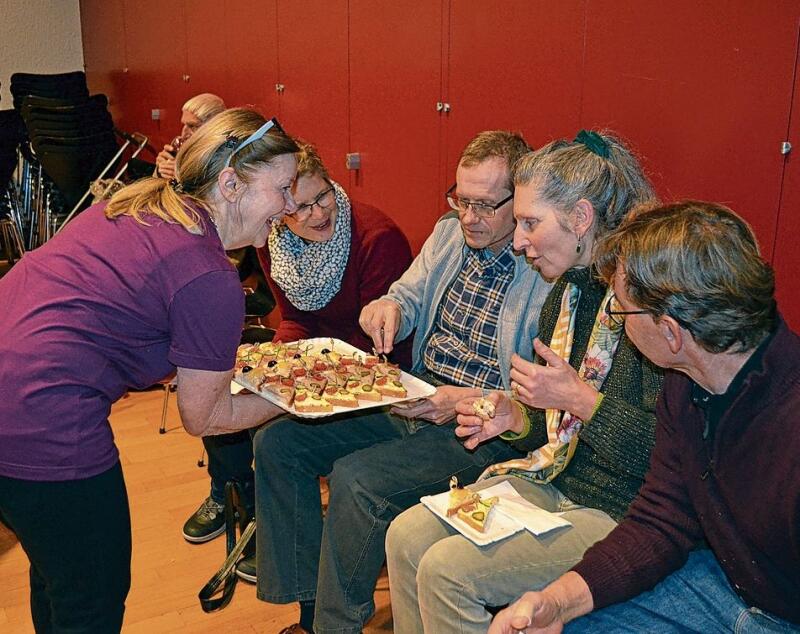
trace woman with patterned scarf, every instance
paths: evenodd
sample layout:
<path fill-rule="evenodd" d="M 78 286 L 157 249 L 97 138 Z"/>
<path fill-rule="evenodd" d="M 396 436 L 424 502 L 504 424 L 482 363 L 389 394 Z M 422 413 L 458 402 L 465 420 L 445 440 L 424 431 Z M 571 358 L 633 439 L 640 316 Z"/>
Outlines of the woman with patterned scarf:
<path fill-rule="evenodd" d="M 328 337 L 341 339 L 362 350 L 371 350 L 373 343 L 359 326 L 358 319 L 363 306 L 386 293 L 390 285 L 404 273 L 413 260 L 407 238 L 393 221 L 376 208 L 350 200 L 343 188 L 331 179 L 314 145 L 297 140 L 300 150 L 296 155 L 298 166 L 297 178 L 293 191 L 298 211 L 284 224 L 273 227 L 266 246 L 257 250 L 262 268 L 282 316 L 273 340 L 287 342 L 316 337 Z M 256 557 L 253 553 L 237 565 L 237 576 L 253 583 L 257 581 Z M 395 347 L 391 358 L 406 368 L 410 363 L 412 337 L 405 343 Z"/>
<path fill-rule="evenodd" d="M 399 516 L 387 534 L 387 554 L 395 632 L 486 632 L 492 618 L 486 606 L 504 606 L 526 591 L 544 586 L 578 562 L 587 548 L 607 535 L 621 518 L 643 482 L 654 440 L 655 406 L 662 382 L 661 372 L 644 358 L 625 336 L 622 315 L 611 290 L 595 276 L 592 258 L 595 244 L 618 225 L 631 209 L 656 197 L 636 158 L 619 140 L 605 133 L 581 131 L 573 142 L 558 140 L 522 158 L 515 168 L 515 248 L 522 251 L 545 278 L 557 280 L 541 311 L 539 337 L 533 343 L 537 358 L 532 364 L 515 355 L 512 360 L 512 393 L 493 392 L 486 397 L 495 405 L 495 416 L 484 422 L 472 409 L 474 398 L 458 404 L 458 430 L 467 450 L 498 434 L 529 455 L 490 467 L 471 489 L 479 490 L 506 479 L 527 500 L 548 511 L 561 513 L 573 526 L 537 537 L 525 530 L 490 546 L 478 547 L 420 505 Z"/>
<path fill-rule="evenodd" d="M 362 350 L 371 350 L 372 340 L 359 328 L 358 319 L 362 307 L 385 293 L 391 284 L 405 272 L 412 260 L 408 241 L 396 224 L 376 208 L 350 200 L 342 187 L 331 179 L 314 146 L 298 141 L 301 149 L 297 155 L 298 171 L 294 194 L 299 209 L 291 220 L 273 229 L 266 246 L 258 251 L 261 264 L 281 314 L 281 320 L 273 340 L 286 342 L 313 337 L 332 337 L 341 339 Z M 394 360 L 407 365 L 410 360 L 410 347 L 396 349 Z"/>

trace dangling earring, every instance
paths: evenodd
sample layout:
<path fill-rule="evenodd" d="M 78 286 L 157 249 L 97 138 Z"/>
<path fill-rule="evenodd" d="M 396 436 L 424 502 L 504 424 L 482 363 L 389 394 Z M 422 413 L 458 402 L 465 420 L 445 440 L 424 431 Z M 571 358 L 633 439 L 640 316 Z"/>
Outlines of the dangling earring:
<path fill-rule="evenodd" d="M 582 252 L 583 245 L 582 241 L 582 237 L 581 235 L 578 239 L 576 247 L 576 253 L 579 254 Z"/>

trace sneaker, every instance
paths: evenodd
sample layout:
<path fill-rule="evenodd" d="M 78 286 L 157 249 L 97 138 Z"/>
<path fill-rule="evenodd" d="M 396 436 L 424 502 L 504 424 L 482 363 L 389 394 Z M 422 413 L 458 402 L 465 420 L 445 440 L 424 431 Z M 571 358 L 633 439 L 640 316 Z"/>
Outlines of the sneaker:
<path fill-rule="evenodd" d="M 257 575 L 256 554 L 249 555 L 251 556 L 246 557 L 239 561 L 236 567 L 236 573 L 238 577 L 248 582 L 256 584 L 257 580 Z"/>
<path fill-rule="evenodd" d="M 192 543 L 203 543 L 209 541 L 222 534 L 225 530 L 224 506 L 216 502 L 209 496 L 201 505 L 197 511 L 188 519 L 183 528 L 183 537 L 188 541 Z"/>

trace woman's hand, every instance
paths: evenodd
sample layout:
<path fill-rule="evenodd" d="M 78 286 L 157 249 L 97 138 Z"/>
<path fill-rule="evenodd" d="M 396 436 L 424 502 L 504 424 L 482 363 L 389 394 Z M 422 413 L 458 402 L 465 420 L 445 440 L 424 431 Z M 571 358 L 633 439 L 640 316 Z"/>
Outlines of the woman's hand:
<path fill-rule="evenodd" d="M 495 414 L 493 418 L 485 420 L 476 415 L 472 407 L 478 397 L 472 397 L 459 401 L 456 405 L 458 427 L 454 430 L 457 436 L 468 439 L 464 442 L 464 448 L 473 449 L 483 442 L 510 430 L 518 433 L 522 431 L 524 423 L 522 414 L 518 407 L 502 392 L 493 391 L 485 398 L 495 405 Z"/>
<path fill-rule="evenodd" d="M 470 388 L 444 385 L 437 388 L 436 393 L 430 397 L 422 400 L 408 407 L 403 407 L 402 403 L 392 408 L 391 413 L 411 419 L 417 418 L 429 421 L 435 424 L 440 425 L 451 421 L 456 415 L 455 407 L 458 402 L 467 397 L 479 395 L 481 391 L 474 388 Z"/>
<path fill-rule="evenodd" d="M 175 167 L 174 146 L 167 144 L 161 152 L 157 155 L 156 160 L 157 172 L 162 178 L 171 179 L 175 178 Z"/>
<path fill-rule="evenodd" d="M 516 392 L 521 402 L 535 408 L 566 410 L 585 421 L 590 418 L 599 394 L 596 390 L 582 381 L 577 373 L 571 366 L 537 338 L 534 342 L 534 350 L 548 365 L 542 366 L 525 360 L 517 354 L 512 355 L 510 376 L 512 381 L 512 390 Z"/>
<path fill-rule="evenodd" d="M 389 354 L 393 348 L 394 338 L 399 329 L 401 316 L 399 305 L 394 301 L 387 299 L 376 299 L 368 304 L 362 309 L 359 319 L 359 324 L 364 332 L 372 338 L 376 353 L 381 354 Z"/>

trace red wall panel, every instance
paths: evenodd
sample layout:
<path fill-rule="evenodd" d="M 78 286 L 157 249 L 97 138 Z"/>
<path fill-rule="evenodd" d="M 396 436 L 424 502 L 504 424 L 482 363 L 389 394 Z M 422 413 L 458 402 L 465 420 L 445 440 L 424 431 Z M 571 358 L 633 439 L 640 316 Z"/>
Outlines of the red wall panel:
<path fill-rule="evenodd" d="M 189 95 L 189 88 L 182 78 L 186 71 L 187 44 L 183 3 L 177 0 L 139 0 L 124 3 L 124 13 L 126 52 L 128 70 L 125 81 L 127 118 L 135 129 L 149 135 L 153 146 L 159 147 L 180 132 L 180 108 Z M 161 110 L 161 118 L 155 121 L 150 118 L 152 109 Z M 101 23 L 94 28 L 103 28 Z"/>
<path fill-rule="evenodd" d="M 315 144 L 332 177 L 347 188 L 350 176 L 344 163 L 348 147 L 349 127 L 348 106 L 348 23 L 347 0 L 329 0 L 323 3 L 313 0 L 279 0 L 277 13 L 279 81 L 285 87 L 279 98 L 279 114 L 281 122 L 287 131 Z"/>
<path fill-rule="evenodd" d="M 109 98 L 109 109 L 116 124 L 123 129 L 127 128 L 127 100 L 125 94 L 125 69 L 127 65 L 125 57 L 125 40 L 123 0 L 82 0 L 81 8 L 82 35 L 85 71 L 91 94 L 103 93 Z M 103 29 L 93 28 L 102 23 Z"/>
<path fill-rule="evenodd" d="M 253 106 L 269 118 L 277 110 L 277 98 L 274 88 L 277 78 L 277 32 L 275 23 L 276 11 L 275 1 L 255 0 L 192 0 L 186 4 L 187 64 L 189 95 L 211 92 L 223 97 L 229 107 Z"/>
<path fill-rule="evenodd" d="M 776 275 L 776 289 L 779 308 L 790 325 L 795 331 L 800 332 L 800 250 L 797 245 L 800 234 L 800 50 L 798 50 L 794 88 L 791 121 L 786 137 L 794 146 L 792 152 L 786 156 L 783 186 L 773 253 L 773 259 Z M 800 40 L 800 24 L 798 24 L 798 40 Z"/>
<path fill-rule="evenodd" d="M 180 105 L 191 95 L 208 90 L 219 93 L 231 105 L 253 104 L 267 114 L 278 113 L 287 129 L 316 143 L 333 173 L 358 198 L 382 208 L 400 224 L 417 250 L 444 208 L 442 193 L 452 179 L 455 162 L 465 142 L 479 129 L 499 127 L 521 129 L 533 144 L 574 133 L 578 127 L 611 127 L 638 149 L 664 198 L 697 197 L 726 202 L 753 223 L 766 257 L 774 259 L 782 310 L 800 328 L 800 300 L 796 299 L 798 260 L 792 242 L 800 229 L 800 176 L 796 157 L 779 155 L 780 142 L 787 138 L 800 13 L 797 0 L 756 3 L 740 0 L 699 3 L 692 0 L 621 2 L 613 0 L 508 0 L 490 3 L 467 0 L 375 2 L 371 0 L 190 0 L 81 0 L 84 50 L 90 89 L 110 95 L 115 122 L 124 129 L 145 131 L 160 145 L 179 131 Z M 345 151 L 362 153 L 362 169 L 345 173 L 341 161 Z M 798 92 L 794 90 L 794 117 L 788 135 L 800 152 Z M 436 112 L 436 101 L 450 102 L 452 111 L 446 115 Z M 153 123 L 149 112 L 161 108 L 163 120 Z M 278 81 L 287 87 L 280 97 L 274 90 Z"/>
<path fill-rule="evenodd" d="M 798 3 L 789 1 L 764 3 L 734 2 L 708 4 L 687 0 L 666 3 L 656 0 L 622 4 L 613 0 L 593 0 L 588 7 L 586 64 L 581 122 L 584 127 L 610 127 L 629 139 L 644 157 L 660 192 L 665 198 L 700 198 L 726 203 L 752 222 L 768 259 L 771 255 L 771 241 L 775 231 L 783 159 L 778 151 L 788 123 L 798 12 Z"/>
<path fill-rule="evenodd" d="M 450 2 L 449 44 L 449 75 L 446 101 L 452 106 L 447 118 L 447 164 L 451 181 L 463 147 L 479 130 L 499 128 L 522 131 L 530 144 L 537 147 L 555 138 L 573 135 L 578 128 L 582 72 L 585 1 L 516 0 L 488 3 L 478 0 L 459 0 Z"/>
<path fill-rule="evenodd" d="M 406 234 L 415 250 L 419 248 L 444 208 L 438 177 L 440 161 L 440 117 L 435 108 L 436 102 L 441 100 L 441 43 L 442 12 L 439 3 L 403 1 L 377 4 L 370 0 L 350 0 L 350 151 L 361 153 L 362 167 L 350 184 L 353 197 L 381 208 L 396 221 Z"/>

